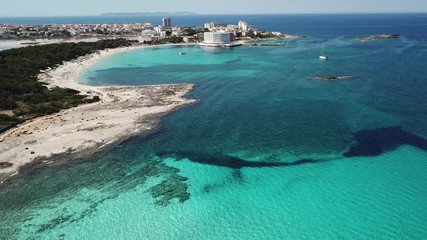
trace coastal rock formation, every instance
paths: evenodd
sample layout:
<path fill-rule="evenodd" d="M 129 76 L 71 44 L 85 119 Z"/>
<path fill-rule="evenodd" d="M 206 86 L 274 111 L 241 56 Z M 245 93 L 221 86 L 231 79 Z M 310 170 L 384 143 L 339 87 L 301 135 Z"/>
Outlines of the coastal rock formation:
<path fill-rule="evenodd" d="M 359 38 L 356 40 L 359 40 L 361 42 L 368 42 L 377 40 L 382 39 L 393 38 L 397 38 L 401 35 L 397 34 L 380 34 L 376 35 L 363 38 Z"/>
<path fill-rule="evenodd" d="M 13 164 L 8 162 L 0 162 L 0 169 L 5 169 L 13 166 Z"/>

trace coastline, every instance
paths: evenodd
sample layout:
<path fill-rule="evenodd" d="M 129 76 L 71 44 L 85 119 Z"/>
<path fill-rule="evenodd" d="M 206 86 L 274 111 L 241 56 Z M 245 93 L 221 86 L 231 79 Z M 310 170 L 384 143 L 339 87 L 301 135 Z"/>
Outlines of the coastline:
<path fill-rule="evenodd" d="M 64 63 L 56 68 L 44 71 L 38 75 L 39 81 L 46 82 L 49 88 L 56 86 L 75 89 L 90 97 L 99 96 L 101 100 L 94 103 L 81 105 L 77 107 L 64 110 L 58 113 L 37 118 L 23 123 L 5 132 L 0 135 L 0 184 L 11 177 L 19 174 L 21 168 L 27 165 L 36 163 L 55 164 L 61 159 L 83 158 L 98 152 L 104 151 L 116 145 L 133 136 L 150 134 L 157 128 L 161 117 L 179 108 L 197 101 L 192 99 L 186 99 L 185 95 L 194 88 L 194 84 L 175 84 L 132 86 L 118 86 L 98 87 L 85 85 L 78 82 L 78 77 L 81 72 L 103 58 L 123 52 L 145 47 L 130 47 L 104 50 Z"/>

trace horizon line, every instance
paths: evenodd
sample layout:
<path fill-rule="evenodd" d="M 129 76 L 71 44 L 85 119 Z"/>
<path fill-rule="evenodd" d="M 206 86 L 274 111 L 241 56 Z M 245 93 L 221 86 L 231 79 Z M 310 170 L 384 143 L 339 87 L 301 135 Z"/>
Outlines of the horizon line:
<path fill-rule="evenodd" d="M 306 12 L 284 13 L 203 13 L 181 14 L 172 13 L 165 15 L 166 16 L 199 16 L 222 15 L 325 15 L 346 14 L 427 14 L 427 11 L 407 11 L 397 12 L 399 11 L 393 12 L 394 11 L 387 12 L 367 11 L 361 12 Z M 41 17 L 39 18 L 50 17 L 122 17 L 120 16 L 102 16 L 102 12 L 101 14 L 91 15 L 92 14 L 86 15 L 33 15 L 21 16 L 17 15 L 11 16 L 0 16 L 0 20 L 2 18 L 36 18 Z M 160 14 L 149 14 L 141 15 L 135 14 L 131 16 L 142 16 L 140 17 L 149 16 L 164 16 L 164 15 Z M 120 14 L 132 14 L 132 12 L 127 13 L 117 13 Z"/>

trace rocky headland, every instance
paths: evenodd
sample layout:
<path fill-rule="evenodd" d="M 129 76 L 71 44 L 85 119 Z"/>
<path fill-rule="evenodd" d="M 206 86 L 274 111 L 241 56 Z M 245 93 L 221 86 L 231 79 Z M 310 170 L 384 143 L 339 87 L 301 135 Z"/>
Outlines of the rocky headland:
<path fill-rule="evenodd" d="M 103 58 L 132 48 L 119 48 L 106 50 L 67 62 L 57 68 L 42 72 L 38 77 L 40 81 L 47 83 L 49 87 L 57 86 L 75 89 L 93 97 L 98 96 L 101 101 L 64 110 L 56 114 L 40 117 L 23 123 L 5 132 L 0 135 L 0 183 L 19 173 L 21 168 L 30 164 L 54 164 L 68 159 L 85 157 L 97 152 L 103 151 L 133 136 L 149 134 L 155 130 L 159 123 L 161 117 L 172 111 L 189 104 L 196 102 L 196 100 L 186 99 L 185 95 L 194 88 L 194 84 L 167 84 L 163 85 L 131 86 L 97 87 L 80 84 L 77 79 L 80 72 Z"/>

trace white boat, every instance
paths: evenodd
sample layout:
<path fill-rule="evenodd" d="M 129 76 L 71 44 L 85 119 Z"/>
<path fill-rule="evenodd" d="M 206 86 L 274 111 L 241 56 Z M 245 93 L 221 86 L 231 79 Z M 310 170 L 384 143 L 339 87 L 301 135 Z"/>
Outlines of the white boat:
<path fill-rule="evenodd" d="M 324 42 L 322 48 L 320 55 L 319 56 L 320 61 L 321 60 L 328 60 L 328 58 L 324 53 Z"/>
<path fill-rule="evenodd" d="M 230 43 L 223 45 L 226 47 L 237 47 L 243 45 L 240 43 L 236 43 L 232 42 L 234 43 Z"/>
<path fill-rule="evenodd" d="M 328 60 L 328 57 L 325 55 L 320 55 L 319 58 L 321 60 Z"/>

